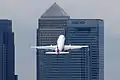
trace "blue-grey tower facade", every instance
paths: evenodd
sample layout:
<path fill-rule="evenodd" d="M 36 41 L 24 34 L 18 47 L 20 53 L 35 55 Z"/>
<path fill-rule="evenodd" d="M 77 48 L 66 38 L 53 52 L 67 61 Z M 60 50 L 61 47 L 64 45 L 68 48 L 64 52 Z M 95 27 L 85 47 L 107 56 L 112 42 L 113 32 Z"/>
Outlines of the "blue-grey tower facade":
<path fill-rule="evenodd" d="M 104 24 L 103 20 L 99 19 L 71 19 L 70 18 L 69 23 L 66 33 L 67 41 L 66 39 L 67 43 L 70 43 L 74 45 L 89 45 L 89 50 L 87 54 L 80 52 L 83 50 L 78 51 L 77 49 L 74 53 L 74 49 L 73 51 L 71 51 L 72 56 L 75 58 L 73 55 L 76 55 L 76 58 L 74 63 L 75 63 L 80 59 L 82 60 L 77 63 L 79 63 L 78 66 L 80 66 L 81 78 L 81 80 L 104 80 Z"/>
<path fill-rule="evenodd" d="M 37 31 L 37 46 L 54 45 L 56 45 L 56 43 L 58 36 L 62 34 L 65 35 L 66 39 L 66 40 L 65 44 L 82 45 L 87 45 L 90 47 L 88 48 L 84 48 L 73 50 L 69 50 L 70 53 L 68 54 L 61 54 L 57 55 L 49 54 L 45 54 L 45 50 L 37 50 L 37 80 L 104 80 L 104 25 L 103 20 L 97 19 L 70 19 L 70 15 L 69 17 L 66 12 L 55 3 L 41 16 L 41 17 L 38 22 L 39 24 Z"/>
<path fill-rule="evenodd" d="M 12 21 L 10 20 L 5 19 L 1 19 L 0 22 L 0 80 L 17 80 L 17 75 L 15 75 L 15 70 L 14 72 L 15 66 L 14 68 L 15 64 L 14 66 L 14 59 L 15 61 L 14 56 L 15 56 L 14 53 L 14 48 L 15 50 L 14 45 L 14 33 L 12 31 Z"/>

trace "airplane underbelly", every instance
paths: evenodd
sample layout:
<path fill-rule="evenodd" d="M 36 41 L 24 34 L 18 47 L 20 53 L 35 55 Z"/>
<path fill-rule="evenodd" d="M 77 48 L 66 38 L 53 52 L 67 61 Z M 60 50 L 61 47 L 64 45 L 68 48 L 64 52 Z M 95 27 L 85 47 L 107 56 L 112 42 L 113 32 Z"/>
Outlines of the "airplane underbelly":
<path fill-rule="evenodd" d="M 64 43 L 59 43 L 58 48 L 61 52 L 62 51 L 64 46 Z"/>
<path fill-rule="evenodd" d="M 64 47 L 64 44 L 65 38 L 62 38 L 58 39 L 57 44 L 57 48 L 58 46 L 59 51 L 62 51 Z"/>
<path fill-rule="evenodd" d="M 61 51 L 62 51 L 63 47 L 63 45 L 62 45 L 57 48 Z"/>

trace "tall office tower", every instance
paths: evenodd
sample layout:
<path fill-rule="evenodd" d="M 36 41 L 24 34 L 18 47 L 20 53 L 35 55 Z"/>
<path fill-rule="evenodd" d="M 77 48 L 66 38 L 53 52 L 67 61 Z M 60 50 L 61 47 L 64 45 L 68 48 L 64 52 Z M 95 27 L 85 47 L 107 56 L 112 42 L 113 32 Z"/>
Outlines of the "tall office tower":
<path fill-rule="evenodd" d="M 70 19 L 66 34 L 67 40 L 66 40 L 67 42 L 65 43 L 70 43 L 74 45 L 89 45 L 89 52 L 87 53 L 82 52 L 82 50 L 78 51 L 80 50 L 75 50 L 71 51 L 71 58 L 75 58 L 74 63 L 74 64 L 77 64 L 73 66 L 77 66 L 77 68 L 75 69 L 80 68 L 80 72 L 81 80 L 104 80 L 104 24 L 103 20 L 97 19 Z M 80 62 L 79 60 L 80 58 Z M 76 72 L 77 74 L 77 71 Z"/>
<path fill-rule="evenodd" d="M 39 20 L 39 28 L 37 30 L 37 46 L 48 45 L 55 45 L 58 37 L 61 33 L 62 34 L 64 35 L 65 33 L 65 29 L 68 23 L 69 16 L 65 13 L 63 9 L 59 7 L 55 2 L 41 17 Z M 60 76 L 60 73 L 53 72 L 56 70 L 54 69 L 56 69 L 60 71 L 61 68 L 58 67 L 62 66 L 58 61 L 60 60 L 57 60 L 62 58 L 62 54 L 61 57 L 56 55 L 46 55 L 45 56 L 44 51 L 40 50 L 37 51 L 37 80 L 41 80 L 56 79 L 58 79 L 54 77 Z M 64 59 L 64 56 L 63 57 Z"/>
<path fill-rule="evenodd" d="M 12 21 L 10 20 L 5 19 L 1 19 L 0 22 L 0 80 L 17 80 L 17 75 L 14 75 L 15 71 L 14 73 L 14 33 L 12 31 Z"/>
<path fill-rule="evenodd" d="M 65 35 L 66 39 L 66 44 L 85 45 L 89 45 L 89 48 L 84 48 L 73 50 L 69 50 L 70 53 L 68 54 L 57 54 L 59 55 L 51 54 L 45 54 L 46 50 L 37 50 L 37 80 L 104 80 L 104 56 L 104 28 L 103 21 L 98 19 L 70 19 L 70 16 L 67 15 L 63 9 L 59 7 L 55 2 L 41 17 L 39 20 L 39 26 L 37 30 L 37 46 L 54 45 L 56 45 L 56 43 L 58 36 L 62 34 Z"/>

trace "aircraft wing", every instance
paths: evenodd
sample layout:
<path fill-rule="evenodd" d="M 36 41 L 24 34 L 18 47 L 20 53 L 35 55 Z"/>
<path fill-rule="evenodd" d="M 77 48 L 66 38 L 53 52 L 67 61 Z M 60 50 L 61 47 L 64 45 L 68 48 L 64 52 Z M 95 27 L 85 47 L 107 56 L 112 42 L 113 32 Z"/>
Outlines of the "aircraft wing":
<path fill-rule="evenodd" d="M 79 46 L 75 45 L 77 46 L 71 45 L 65 45 L 64 48 L 64 50 L 75 49 L 83 48 L 84 47 L 89 47 L 87 46 Z"/>
<path fill-rule="evenodd" d="M 51 46 L 53 45 L 49 46 L 33 46 L 30 48 L 42 49 L 47 49 L 54 50 L 58 47 L 55 45 Z"/>

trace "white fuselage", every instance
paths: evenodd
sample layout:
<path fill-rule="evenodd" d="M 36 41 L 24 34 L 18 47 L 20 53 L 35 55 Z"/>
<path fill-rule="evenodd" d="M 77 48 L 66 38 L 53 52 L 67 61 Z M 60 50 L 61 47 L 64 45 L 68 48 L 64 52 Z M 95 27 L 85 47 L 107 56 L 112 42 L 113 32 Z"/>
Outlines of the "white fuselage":
<path fill-rule="evenodd" d="M 63 50 L 65 41 L 65 36 L 64 35 L 60 35 L 57 41 L 57 47 L 56 52 L 61 52 Z"/>

